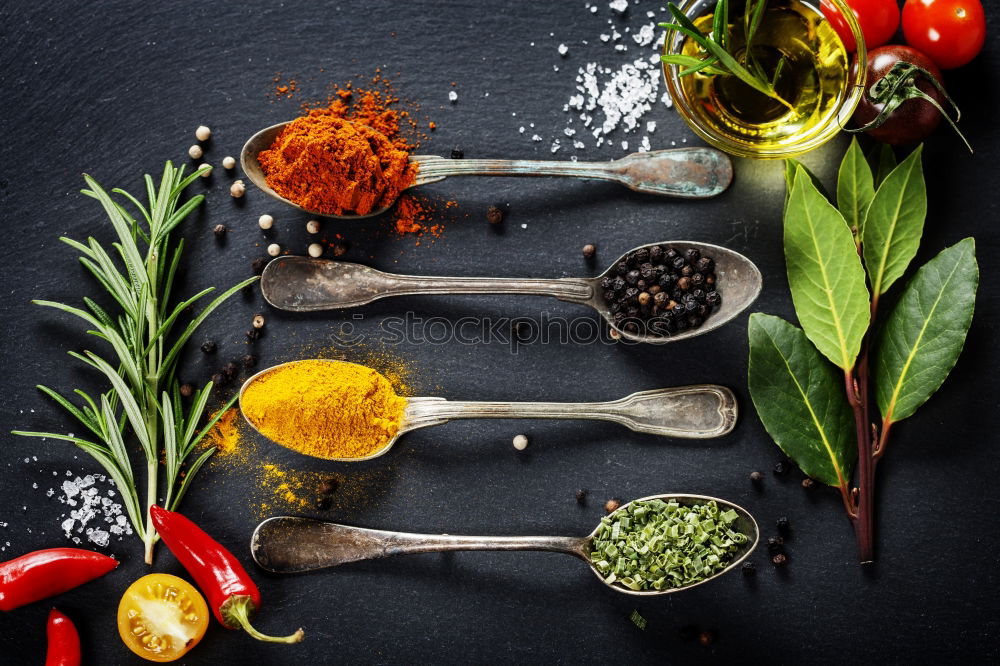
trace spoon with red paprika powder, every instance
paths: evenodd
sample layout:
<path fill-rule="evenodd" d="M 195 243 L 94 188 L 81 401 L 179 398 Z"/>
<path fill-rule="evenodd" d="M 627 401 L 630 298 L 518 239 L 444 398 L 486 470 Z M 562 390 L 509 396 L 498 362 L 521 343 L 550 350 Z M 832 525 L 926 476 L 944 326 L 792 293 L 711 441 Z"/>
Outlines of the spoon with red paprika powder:
<path fill-rule="evenodd" d="M 563 176 L 614 181 L 638 192 L 694 199 L 712 197 L 724 191 L 731 183 L 733 171 L 729 157 L 713 148 L 693 147 L 635 153 L 610 162 L 589 162 L 477 159 L 450 159 L 429 155 L 409 155 L 402 147 L 371 127 L 329 115 L 311 114 L 261 130 L 248 140 L 241 151 L 241 167 L 249 179 L 266 194 L 311 214 L 344 219 L 359 219 L 378 215 L 389 209 L 403 190 L 460 175 L 501 176 Z"/>

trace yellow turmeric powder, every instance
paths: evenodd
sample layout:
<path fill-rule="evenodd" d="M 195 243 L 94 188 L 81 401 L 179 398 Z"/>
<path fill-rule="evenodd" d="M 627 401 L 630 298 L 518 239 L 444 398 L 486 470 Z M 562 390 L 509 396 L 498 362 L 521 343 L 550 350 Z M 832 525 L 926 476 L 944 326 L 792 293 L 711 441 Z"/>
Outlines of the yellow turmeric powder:
<path fill-rule="evenodd" d="M 226 456 L 233 454 L 239 445 L 240 435 L 238 423 L 238 409 L 230 408 L 223 413 L 210 431 L 206 435 L 203 441 L 205 446 L 215 446 L 217 455 Z"/>
<path fill-rule="evenodd" d="M 399 430 L 407 400 L 397 395 L 388 379 L 371 368 L 349 362 L 326 360 L 303 360 L 276 366 L 263 374 L 248 385 L 240 397 L 240 406 L 249 422 L 269 439 L 306 455 L 324 458 L 360 458 L 372 455 L 384 448 Z"/>

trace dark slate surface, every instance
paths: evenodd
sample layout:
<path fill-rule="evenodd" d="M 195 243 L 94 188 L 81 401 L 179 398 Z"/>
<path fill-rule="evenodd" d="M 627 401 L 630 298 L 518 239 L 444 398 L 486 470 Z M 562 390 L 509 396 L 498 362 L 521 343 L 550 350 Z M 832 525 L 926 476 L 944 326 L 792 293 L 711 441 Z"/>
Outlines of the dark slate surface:
<path fill-rule="evenodd" d="M 377 528 L 476 534 L 583 534 L 599 520 L 604 500 L 673 490 L 718 495 L 748 506 L 768 533 L 782 514 L 792 521 L 791 566 L 776 572 L 762 549 L 753 556 L 760 575 L 749 583 L 737 574 L 685 594 L 639 602 L 604 589 L 577 561 L 556 554 L 472 553 L 414 556 L 280 580 L 255 571 L 267 603 L 258 625 L 271 633 L 305 626 L 307 641 L 298 647 L 265 646 L 214 625 L 185 663 L 428 663 L 620 661 L 638 663 L 841 662 L 847 659 L 900 663 L 969 663 L 997 657 L 996 412 L 997 222 L 996 38 L 976 63 L 949 77 L 975 157 L 942 131 L 927 145 L 930 214 L 918 261 L 970 234 L 977 237 L 983 287 L 966 350 L 944 388 L 912 421 L 899 426 L 879 476 L 878 564 L 859 569 L 851 530 L 834 491 L 803 492 L 798 471 L 777 479 L 769 470 L 780 457 L 755 416 L 746 392 L 745 316 L 712 335 L 666 348 L 550 343 L 509 348 L 506 344 L 399 344 L 389 350 L 414 366 L 417 393 L 472 399 L 598 400 L 665 385 L 715 381 L 733 387 L 743 403 L 742 420 L 732 436 L 706 443 L 660 440 L 608 425 L 562 422 L 463 422 L 409 435 L 388 456 L 359 467 L 324 465 L 273 446 L 262 446 L 259 455 L 290 467 L 378 476 L 362 501 L 329 517 Z M 548 157 L 547 142 L 535 145 L 515 129 L 530 121 L 547 140 L 561 130 L 574 69 L 587 60 L 621 61 L 595 42 L 610 13 L 604 2 L 593 16 L 582 3 L 466 2 L 271 3 L 7 3 L 0 9 L 3 158 L 0 198 L 5 226 L 0 433 L 18 428 L 77 430 L 31 387 L 43 381 L 66 391 L 95 381 L 62 353 L 87 344 L 76 321 L 28 304 L 39 297 L 77 302 L 96 288 L 57 236 L 110 238 L 108 225 L 94 203 L 78 194 L 82 172 L 139 193 L 141 172 L 157 173 L 165 157 L 182 160 L 198 123 L 212 125 L 211 161 L 236 152 L 251 131 L 295 115 L 299 100 L 271 103 L 275 72 L 298 77 L 303 98 L 318 98 L 326 84 L 384 69 L 439 127 L 425 150 L 443 154 L 460 144 L 468 156 Z M 639 243 L 684 237 L 725 244 L 755 259 L 766 279 L 757 309 L 791 317 L 780 239 L 781 164 L 738 162 L 736 185 L 713 202 L 685 203 L 635 195 L 609 184 L 550 180 L 467 179 L 435 184 L 427 193 L 458 200 L 460 219 L 434 244 L 394 238 L 373 224 L 329 226 L 353 242 L 348 258 L 399 271 L 507 276 L 592 275 L 579 254 L 583 243 L 599 244 L 599 266 Z M 412 311 L 416 317 L 590 316 L 573 306 L 543 299 L 500 297 L 398 299 L 344 314 L 298 316 L 267 310 L 259 295 L 235 299 L 206 325 L 224 360 L 245 353 L 243 333 L 253 312 L 266 312 L 267 336 L 257 345 L 264 365 L 326 347 L 343 320 L 372 337 L 385 317 Z M 242 279 L 265 241 L 254 220 L 265 211 L 279 219 L 270 237 L 302 253 L 305 218 L 270 202 L 253 189 L 237 204 L 226 193 L 230 178 L 219 172 L 191 189 L 209 194 L 207 207 L 188 221 L 185 292 Z M 65 543 L 57 524 L 65 507 L 44 496 L 55 472 L 91 473 L 97 466 L 70 446 L 2 435 L 0 558 Z M 138 663 L 117 638 L 113 615 L 123 588 L 148 570 L 133 537 L 108 548 L 124 562 L 118 571 L 56 601 L 81 627 L 87 663 Z M 259 516 L 246 499 L 259 491 L 250 472 L 216 468 L 202 473 L 184 509 L 251 566 L 246 542 Z M 42 659 L 47 601 L 0 616 L 0 662 L 30 664 Z M 659 106 L 648 117 L 659 123 L 654 146 L 691 136 L 673 111 Z M 678 629 L 690 623 L 714 629 L 718 640 L 708 649 L 680 639 Z M 805 159 L 829 182 L 841 141 Z M 204 382 L 215 368 L 196 352 L 184 360 L 184 377 Z M 482 221 L 486 207 L 496 201 L 511 204 L 507 222 L 497 231 Z M 181 573 L 175 559 L 161 547 L 153 570 Z M 217 246 L 208 230 L 218 222 L 233 228 L 225 247 Z M 753 492 L 746 476 L 754 468 L 767 471 L 763 492 Z M 521 431 L 533 439 L 527 452 L 515 453 L 509 440 Z M 627 618 L 635 608 L 650 621 L 642 633 Z M 581 150 L 581 157 L 608 159 L 621 151 Z M 573 501 L 576 488 L 590 489 L 586 507 Z M 560 41 L 572 46 L 565 60 L 555 52 Z M 446 102 L 453 81 L 460 101 Z"/>

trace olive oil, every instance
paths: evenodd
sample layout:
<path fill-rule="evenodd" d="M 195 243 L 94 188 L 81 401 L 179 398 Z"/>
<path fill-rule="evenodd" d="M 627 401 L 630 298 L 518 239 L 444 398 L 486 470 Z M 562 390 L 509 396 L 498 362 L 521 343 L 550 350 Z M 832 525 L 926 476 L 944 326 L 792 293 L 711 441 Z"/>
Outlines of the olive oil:
<path fill-rule="evenodd" d="M 844 100 L 852 92 L 848 80 L 849 55 L 836 33 L 817 6 L 799 0 L 770 0 L 751 43 L 751 53 L 769 77 L 774 77 L 775 92 L 788 104 L 753 89 L 732 75 L 707 75 L 697 73 L 681 77 L 679 84 L 691 110 L 700 124 L 723 136 L 746 152 L 765 156 L 796 145 L 807 144 L 836 125 Z M 733 2 L 730 11 L 730 52 L 742 63 L 747 62 L 744 11 L 739 2 Z M 712 31 L 713 14 L 705 14 L 695 19 L 695 24 L 703 33 Z M 704 54 L 694 42 L 688 38 L 681 51 L 685 55 L 699 56 Z"/>

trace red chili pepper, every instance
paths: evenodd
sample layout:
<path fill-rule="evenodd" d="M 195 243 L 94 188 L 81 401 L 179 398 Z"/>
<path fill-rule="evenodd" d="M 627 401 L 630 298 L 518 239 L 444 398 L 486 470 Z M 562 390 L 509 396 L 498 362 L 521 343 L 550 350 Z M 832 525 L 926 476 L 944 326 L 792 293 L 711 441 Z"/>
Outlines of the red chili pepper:
<path fill-rule="evenodd" d="M 73 622 L 63 613 L 54 608 L 50 612 L 47 624 L 47 639 L 48 643 L 45 666 L 81 666 L 81 654 L 79 634 Z"/>
<path fill-rule="evenodd" d="M 118 561 L 101 553 L 75 548 L 53 548 L 32 552 L 0 564 L 0 610 L 8 611 L 30 603 L 62 593 L 103 575 L 118 566 Z"/>
<path fill-rule="evenodd" d="M 231 629 L 242 628 L 253 637 L 262 641 L 286 643 L 296 643 L 302 640 L 304 633 L 300 627 L 292 636 L 275 637 L 262 634 L 250 624 L 250 619 L 261 606 L 261 598 L 259 590 L 237 559 L 226 549 L 185 516 L 154 505 L 149 509 L 152 521 L 163 542 L 191 575 L 208 598 L 209 604 L 220 623 Z"/>

